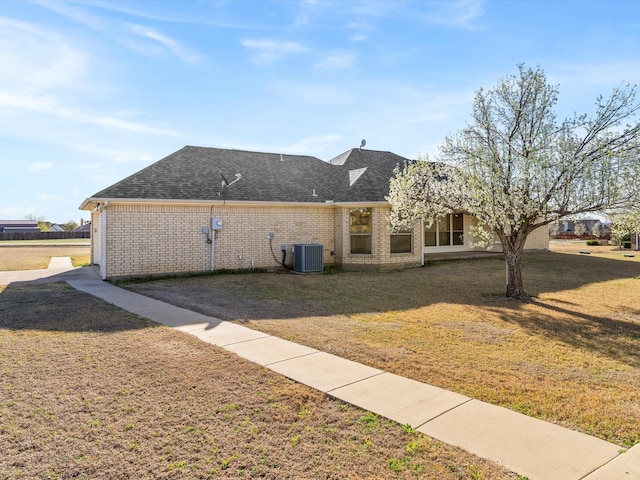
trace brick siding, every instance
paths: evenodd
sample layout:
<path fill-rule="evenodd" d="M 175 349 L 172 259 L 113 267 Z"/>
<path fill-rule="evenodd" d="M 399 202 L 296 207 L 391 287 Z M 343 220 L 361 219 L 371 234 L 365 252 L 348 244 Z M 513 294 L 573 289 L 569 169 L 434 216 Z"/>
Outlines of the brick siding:
<path fill-rule="evenodd" d="M 206 243 L 207 238 L 202 232 L 202 227 L 210 225 L 211 216 L 223 218 L 223 228 L 217 232 L 215 240 L 215 269 L 258 268 L 273 268 L 279 266 L 271 252 L 268 237 L 268 233 L 274 233 L 273 252 L 280 262 L 282 258 L 281 244 L 287 245 L 287 264 L 291 264 L 291 246 L 295 243 L 320 243 L 324 245 L 324 264 L 334 264 L 334 244 L 333 240 L 334 212 L 330 207 L 260 207 L 216 206 L 212 209 L 207 205 L 112 204 L 103 210 L 107 225 L 104 252 L 107 258 L 106 269 L 103 274 L 106 278 L 130 276 L 206 271 L 211 270 L 211 244 Z"/>
<path fill-rule="evenodd" d="M 414 229 L 412 253 L 390 254 L 390 232 L 388 228 L 389 208 L 384 206 L 372 207 L 372 253 L 368 255 L 354 255 L 350 254 L 349 207 L 332 205 L 310 206 L 258 206 L 220 205 L 192 204 L 131 204 L 117 202 L 110 204 L 101 211 L 92 213 L 92 262 L 100 264 L 102 277 L 106 278 L 206 271 L 211 270 L 211 247 L 202 231 L 202 227 L 210 227 L 212 217 L 223 219 L 223 228 L 216 234 L 214 269 L 263 268 L 280 268 L 282 257 L 281 244 L 286 246 L 286 264 L 291 265 L 291 246 L 296 243 L 318 243 L 324 246 L 324 266 L 336 264 L 348 268 L 397 268 L 420 265 L 422 261 L 421 235 L 419 222 Z M 544 228 L 531 233 L 526 249 L 548 249 L 548 230 Z M 268 233 L 274 233 L 271 255 Z"/>

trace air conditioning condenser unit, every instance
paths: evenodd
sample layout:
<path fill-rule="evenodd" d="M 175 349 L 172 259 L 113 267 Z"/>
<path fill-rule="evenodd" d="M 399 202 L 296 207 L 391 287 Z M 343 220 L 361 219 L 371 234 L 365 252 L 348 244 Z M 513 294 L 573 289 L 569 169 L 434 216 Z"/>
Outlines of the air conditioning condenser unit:
<path fill-rule="evenodd" d="M 323 244 L 293 244 L 293 270 L 301 273 L 322 272 L 324 268 L 323 257 Z"/>

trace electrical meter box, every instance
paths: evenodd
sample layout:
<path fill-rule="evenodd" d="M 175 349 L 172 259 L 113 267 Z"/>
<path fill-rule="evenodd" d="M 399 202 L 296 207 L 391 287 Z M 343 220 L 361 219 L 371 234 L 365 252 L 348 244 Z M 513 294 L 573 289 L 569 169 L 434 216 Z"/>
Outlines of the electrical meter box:
<path fill-rule="evenodd" d="M 212 221 L 212 230 L 221 230 L 223 227 L 223 222 L 222 218 L 213 218 Z"/>

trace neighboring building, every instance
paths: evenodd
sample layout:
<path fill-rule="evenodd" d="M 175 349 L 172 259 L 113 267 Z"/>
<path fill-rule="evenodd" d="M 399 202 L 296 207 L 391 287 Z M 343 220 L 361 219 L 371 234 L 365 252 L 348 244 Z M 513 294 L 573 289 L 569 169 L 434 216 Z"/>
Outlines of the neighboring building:
<path fill-rule="evenodd" d="M 91 233 L 91 223 L 90 221 L 86 221 L 83 219 L 81 219 L 80 224 L 81 225 L 73 230 L 75 232 L 86 232 Z"/>
<path fill-rule="evenodd" d="M 568 220 L 560 220 L 551 225 L 551 237 L 558 239 L 589 238 L 594 238 L 611 239 L 611 223 L 609 222 L 597 219 L 586 219 Z M 576 224 L 583 224 L 585 229 L 583 234 L 579 235 L 576 232 Z M 594 227 L 600 222 L 601 228 L 599 237 L 596 236 Z"/>
<path fill-rule="evenodd" d="M 327 162 L 311 156 L 290 155 L 186 146 L 180 150 L 86 199 L 79 208 L 92 212 L 92 262 L 99 265 L 103 278 L 256 267 L 265 268 L 278 267 L 285 255 L 289 266 L 293 244 L 321 244 L 323 248 L 323 264 L 353 268 L 394 268 L 420 265 L 432 254 L 471 252 L 469 228 L 476 220 L 462 212 L 443 219 L 426 230 L 418 223 L 411 232 L 390 233 L 388 221 L 390 206 L 385 199 L 395 167 L 409 160 L 389 152 L 352 149 Z M 530 234 L 527 249 L 548 249 L 548 230 L 544 228 Z"/>
<path fill-rule="evenodd" d="M 0 233 L 30 233 L 34 232 L 39 233 L 40 229 L 37 221 L 27 220 L 0 220 Z"/>
<path fill-rule="evenodd" d="M 561 236 L 566 234 L 573 235 L 575 234 L 576 224 L 583 224 L 585 228 L 585 232 L 584 235 L 592 235 L 594 227 L 598 222 L 602 225 L 603 229 L 608 229 L 609 223 L 596 219 L 581 219 L 579 220 L 558 220 L 558 227 L 557 234 Z"/>

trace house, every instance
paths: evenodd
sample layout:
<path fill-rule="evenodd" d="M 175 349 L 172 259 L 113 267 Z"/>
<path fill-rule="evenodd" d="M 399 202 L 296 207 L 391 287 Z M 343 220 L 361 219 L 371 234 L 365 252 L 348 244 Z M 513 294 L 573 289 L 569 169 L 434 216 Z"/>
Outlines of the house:
<path fill-rule="evenodd" d="M 580 224 L 582 224 L 584 228 L 584 233 L 579 237 L 592 237 L 596 236 L 594 232 L 597 224 L 600 224 L 601 231 L 600 232 L 600 237 L 606 238 L 610 238 L 610 223 L 597 219 L 584 218 L 579 220 L 570 220 L 564 219 L 556 222 L 557 228 L 553 235 L 555 238 L 572 238 L 578 236 L 576 233 L 576 227 Z"/>
<path fill-rule="evenodd" d="M 469 244 L 469 228 L 476 220 L 463 212 L 448 216 L 425 230 L 419 223 L 411 232 L 390 232 L 388 221 L 389 205 L 385 199 L 395 167 L 409 160 L 389 152 L 359 149 L 352 149 L 327 162 L 308 156 L 187 146 L 86 199 L 79 208 L 91 212 L 92 262 L 99 265 L 103 279 L 120 277 L 242 268 L 277 268 L 280 264 L 291 265 L 292 245 L 300 244 L 322 245 L 322 264 L 352 268 L 395 268 L 421 265 L 430 254 L 474 251 Z M 548 231 L 530 235 L 527 249 L 548 249 Z"/>
<path fill-rule="evenodd" d="M 80 221 L 80 226 L 79 226 L 73 230 L 75 232 L 90 233 L 92 229 L 91 228 L 91 223 L 90 221 L 86 221 L 82 218 Z"/>
<path fill-rule="evenodd" d="M 0 233 L 33 233 L 31 232 L 40 233 L 40 228 L 37 221 L 27 220 L 0 220 Z"/>

